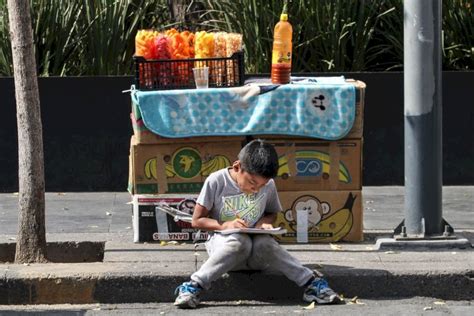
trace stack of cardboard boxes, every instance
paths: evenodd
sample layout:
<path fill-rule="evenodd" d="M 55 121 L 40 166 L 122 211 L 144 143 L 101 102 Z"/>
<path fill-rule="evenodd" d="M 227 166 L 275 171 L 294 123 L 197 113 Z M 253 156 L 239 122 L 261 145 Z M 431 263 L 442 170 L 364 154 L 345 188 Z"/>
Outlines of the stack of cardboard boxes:
<path fill-rule="evenodd" d="M 349 134 L 341 140 L 333 141 L 318 140 L 311 138 L 299 138 L 279 136 L 267 137 L 261 137 L 274 145 L 280 158 L 280 169 L 275 180 L 283 210 L 279 215 L 274 225 L 286 228 L 289 233 L 275 236 L 280 242 L 330 242 L 342 240 L 347 241 L 361 241 L 363 237 L 362 179 L 363 114 L 365 86 L 364 82 L 349 80 L 356 86 L 356 115 L 354 124 Z"/>
<path fill-rule="evenodd" d="M 190 224 L 179 220 L 175 221 L 171 216 L 155 208 L 164 204 L 191 214 L 198 194 L 201 189 L 205 179 L 210 173 L 231 165 L 236 158 L 244 142 L 245 137 L 203 137 L 181 138 L 165 138 L 152 133 L 144 125 L 139 111 L 136 106 L 132 106 L 131 120 L 134 134 L 131 138 L 129 161 L 129 177 L 128 190 L 133 196 L 133 218 L 134 238 L 135 242 L 176 240 L 189 241 L 196 239 L 196 230 L 191 228 Z M 205 239 L 207 234 L 200 234 L 197 239 Z"/>
<path fill-rule="evenodd" d="M 261 137 L 274 145 L 279 155 L 280 167 L 278 176 L 275 180 L 284 211 L 279 215 L 275 225 L 285 227 L 289 233 L 278 237 L 281 242 L 322 242 L 342 240 L 357 241 L 362 239 L 362 198 L 361 193 L 363 109 L 365 84 L 359 81 L 352 81 L 356 88 L 356 116 L 353 128 L 344 139 L 337 141 L 324 141 L 311 138 L 295 138 L 278 135 Z M 144 126 L 137 108 L 132 106 L 131 118 L 134 134 L 131 139 L 129 162 L 129 179 L 128 190 L 133 196 L 133 225 L 135 242 L 172 240 L 187 241 L 207 238 L 205 233 L 198 233 L 188 223 L 173 219 L 173 217 L 157 209 L 157 205 L 166 204 L 184 212 L 191 213 L 198 195 L 205 179 L 210 173 L 231 165 L 248 137 L 198 137 L 173 139 L 161 137 L 152 133 Z"/>

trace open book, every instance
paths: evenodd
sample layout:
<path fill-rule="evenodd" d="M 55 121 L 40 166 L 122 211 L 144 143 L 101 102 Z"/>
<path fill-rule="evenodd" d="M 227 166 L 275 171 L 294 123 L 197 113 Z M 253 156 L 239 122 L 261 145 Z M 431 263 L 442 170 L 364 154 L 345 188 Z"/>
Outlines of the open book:
<path fill-rule="evenodd" d="M 226 235 L 229 234 L 237 233 L 258 234 L 271 234 L 275 235 L 282 234 L 286 233 L 288 231 L 285 229 L 280 227 L 276 227 L 276 228 L 269 229 L 253 228 L 240 228 L 221 230 L 217 230 L 214 232 Z"/>

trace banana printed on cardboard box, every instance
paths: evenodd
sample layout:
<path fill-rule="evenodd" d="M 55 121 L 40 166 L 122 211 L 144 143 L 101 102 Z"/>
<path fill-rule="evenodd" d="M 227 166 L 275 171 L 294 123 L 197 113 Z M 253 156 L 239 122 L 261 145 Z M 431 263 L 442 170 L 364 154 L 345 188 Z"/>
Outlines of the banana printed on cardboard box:
<path fill-rule="evenodd" d="M 272 138 L 263 138 L 274 145 L 279 157 L 279 168 L 277 177 L 275 179 L 276 187 L 280 191 L 328 190 L 360 190 L 362 186 L 361 180 L 362 166 L 362 140 L 356 139 L 346 139 L 338 141 L 320 141 L 307 138 L 299 138 L 279 140 Z"/>
<path fill-rule="evenodd" d="M 169 206 L 191 215 L 194 209 L 196 203 L 197 195 L 189 194 L 165 194 L 161 195 L 133 195 L 133 218 L 134 242 L 172 241 L 186 242 L 197 240 L 207 240 L 207 232 L 198 232 L 198 230 L 192 228 L 190 223 L 175 219 L 174 217 L 158 209 L 157 206 L 164 205 Z"/>
<path fill-rule="evenodd" d="M 229 166 L 236 160 L 242 145 L 242 138 L 231 138 L 234 140 L 214 142 L 209 141 L 200 143 L 182 143 L 178 140 L 173 143 L 145 144 L 137 144 L 134 137 L 132 137 L 130 152 L 129 191 L 133 194 L 153 194 L 176 193 L 199 193 L 202 187 L 205 178 L 213 172 Z"/>
<path fill-rule="evenodd" d="M 279 213 L 273 226 L 281 226 L 289 231 L 285 234 L 275 236 L 278 241 L 292 243 L 296 242 L 307 243 L 346 241 L 363 241 L 363 235 L 362 191 L 359 190 L 355 191 L 309 191 L 279 192 L 279 197 L 284 211 Z"/>

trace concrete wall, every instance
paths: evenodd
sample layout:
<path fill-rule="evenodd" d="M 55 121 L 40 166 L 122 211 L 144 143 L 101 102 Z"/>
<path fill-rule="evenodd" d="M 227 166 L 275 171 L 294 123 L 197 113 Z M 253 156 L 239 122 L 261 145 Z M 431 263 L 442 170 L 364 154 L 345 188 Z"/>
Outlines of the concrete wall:
<path fill-rule="evenodd" d="M 69 78 L 39 78 L 43 124 L 45 159 L 46 191 L 125 191 L 127 186 L 129 141 L 132 131 L 129 118 L 130 106 L 130 96 L 120 91 L 130 88 L 132 77 L 73 77 Z M 367 85 L 365 108 L 363 185 L 403 185 L 404 162 L 403 117 L 403 73 L 351 73 L 344 76 L 364 81 Z M 472 130 L 474 123 L 474 109 L 472 99 L 474 72 L 443 72 L 443 178 L 446 185 L 474 184 L 474 134 Z M 18 190 L 17 169 L 17 142 L 16 115 L 13 79 L 0 77 L 0 192 L 13 192 Z"/>

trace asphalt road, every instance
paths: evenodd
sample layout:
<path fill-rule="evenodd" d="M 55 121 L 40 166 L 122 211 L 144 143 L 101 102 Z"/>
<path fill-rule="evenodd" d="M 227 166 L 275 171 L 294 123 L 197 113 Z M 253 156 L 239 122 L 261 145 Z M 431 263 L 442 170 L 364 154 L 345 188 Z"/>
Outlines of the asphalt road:
<path fill-rule="evenodd" d="M 0 315 L 120 315 L 242 315 L 345 315 L 355 316 L 360 315 L 366 316 L 373 315 L 431 315 L 474 315 L 474 301 L 444 301 L 433 298 L 416 297 L 411 299 L 371 300 L 360 299 L 353 302 L 349 299 L 345 298 L 345 304 L 322 306 L 317 305 L 313 308 L 305 309 L 308 305 L 301 302 L 275 302 L 245 301 L 203 302 L 201 307 L 195 310 L 178 310 L 170 303 L 130 304 L 100 304 L 78 305 L 26 305 L 12 306 L 0 305 Z"/>

